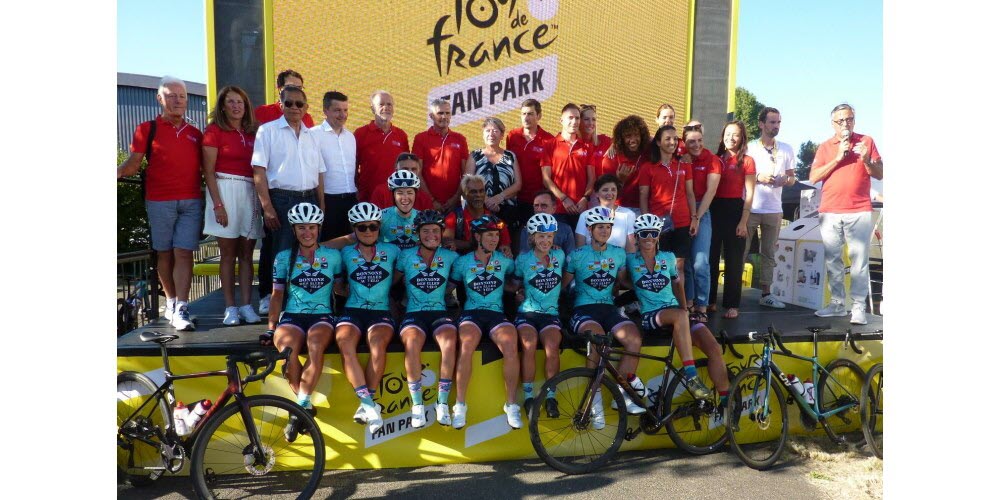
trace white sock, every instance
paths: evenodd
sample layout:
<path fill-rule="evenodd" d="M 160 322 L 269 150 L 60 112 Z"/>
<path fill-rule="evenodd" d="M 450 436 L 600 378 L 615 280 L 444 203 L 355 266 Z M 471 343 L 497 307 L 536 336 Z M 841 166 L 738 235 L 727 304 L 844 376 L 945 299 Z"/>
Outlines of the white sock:
<path fill-rule="evenodd" d="M 176 298 L 168 298 L 166 302 L 166 310 L 169 311 L 173 311 L 175 307 L 176 302 Z"/>

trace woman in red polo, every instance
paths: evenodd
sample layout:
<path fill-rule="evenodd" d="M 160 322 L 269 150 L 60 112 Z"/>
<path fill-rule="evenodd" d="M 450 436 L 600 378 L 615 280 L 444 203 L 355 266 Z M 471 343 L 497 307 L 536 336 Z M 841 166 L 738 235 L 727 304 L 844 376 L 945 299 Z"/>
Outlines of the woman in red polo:
<path fill-rule="evenodd" d="M 753 199 L 756 172 L 754 160 L 747 154 L 746 127 L 741 121 L 731 121 L 724 127 L 717 153 L 722 162 L 722 173 L 715 197 L 710 206 L 712 223 L 712 239 L 710 252 L 711 278 L 708 310 L 713 312 L 718 288 L 719 258 L 724 255 L 726 271 L 722 305 L 726 310 L 723 318 L 734 318 L 738 316 L 741 296 L 743 263 L 742 258 L 748 232 L 747 223 Z"/>
<path fill-rule="evenodd" d="M 238 325 L 242 319 L 245 323 L 259 323 L 260 318 L 250 304 L 254 272 L 253 255 L 255 240 L 264 236 L 260 203 L 254 189 L 251 161 L 257 125 L 251 110 L 252 106 L 245 91 L 235 86 L 226 86 L 220 91 L 203 136 L 202 151 L 202 169 L 207 189 L 204 233 L 216 236 L 220 250 L 220 278 L 226 306 L 223 321 L 224 325 Z M 241 306 L 237 308 L 235 297 L 235 264 L 238 257 L 240 262 Z"/>

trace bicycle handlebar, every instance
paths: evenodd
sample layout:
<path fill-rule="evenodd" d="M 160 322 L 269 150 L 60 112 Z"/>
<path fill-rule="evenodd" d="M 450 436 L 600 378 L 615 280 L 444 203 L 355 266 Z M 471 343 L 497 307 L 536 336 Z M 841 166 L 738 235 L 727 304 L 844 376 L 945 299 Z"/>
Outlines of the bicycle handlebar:
<path fill-rule="evenodd" d="M 790 355 L 791 351 L 785 347 L 781 339 L 780 332 L 772 326 L 769 326 L 767 332 L 763 333 L 752 331 L 748 333 L 748 339 L 751 341 L 761 341 L 765 343 L 770 343 L 784 353 Z"/>
<path fill-rule="evenodd" d="M 243 381 L 244 385 L 263 379 L 273 371 L 278 360 L 286 360 L 292 351 L 291 347 L 286 347 L 283 351 L 255 352 L 250 353 L 233 361 L 245 363 L 249 367 L 251 372 Z M 256 372 L 263 366 L 264 368 L 260 374 Z"/>
<path fill-rule="evenodd" d="M 738 359 L 743 359 L 745 356 L 738 352 L 732 342 L 727 333 L 726 329 L 721 329 L 719 333 L 722 340 L 721 344 L 723 355 L 728 347 L 734 357 Z"/>
<path fill-rule="evenodd" d="M 589 330 L 585 330 L 582 335 L 590 342 L 597 345 L 609 346 L 612 345 L 612 339 L 610 335 L 598 335 L 594 334 Z"/>

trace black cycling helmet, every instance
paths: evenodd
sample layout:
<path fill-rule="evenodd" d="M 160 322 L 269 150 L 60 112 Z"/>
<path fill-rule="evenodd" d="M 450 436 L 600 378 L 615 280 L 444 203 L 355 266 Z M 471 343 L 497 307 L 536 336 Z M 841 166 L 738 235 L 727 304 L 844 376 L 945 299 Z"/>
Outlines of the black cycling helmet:
<path fill-rule="evenodd" d="M 502 226 L 502 222 L 496 217 L 492 215 L 484 215 L 475 219 L 470 222 L 470 228 L 473 233 L 482 233 L 488 231 L 499 231 Z"/>
<path fill-rule="evenodd" d="M 445 227 L 444 217 L 438 211 L 431 209 L 421 211 L 415 216 L 413 224 L 418 231 L 422 226 L 430 224 L 435 224 L 441 227 L 442 231 Z"/>

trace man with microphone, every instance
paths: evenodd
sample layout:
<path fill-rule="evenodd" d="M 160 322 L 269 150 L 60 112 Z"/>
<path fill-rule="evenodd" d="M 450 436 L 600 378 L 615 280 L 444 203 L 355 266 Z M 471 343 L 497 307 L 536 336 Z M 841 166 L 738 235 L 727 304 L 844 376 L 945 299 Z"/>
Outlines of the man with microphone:
<path fill-rule="evenodd" d="M 844 278 L 843 245 L 847 243 L 851 269 L 851 287 L 850 294 L 853 304 L 850 310 L 852 324 L 867 324 L 866 307 L 869 279 L 869 245 L 873 228 L 872 207 L 870 199 L 871 178 L 883 179 L 883 164 L 873 139 L 862 134 L 854 133 L 855 111 L 848 103 L 835 106 L 831 114 L 834 135 L 819 146 L 810 169 L 809 181 L 814 184 L 823 181 L 820 208 L 820 229 L 825 251 L 825 265 L 831 292 L 831 303 L 814 313 L 819 317 L 848 316 Z"/>

